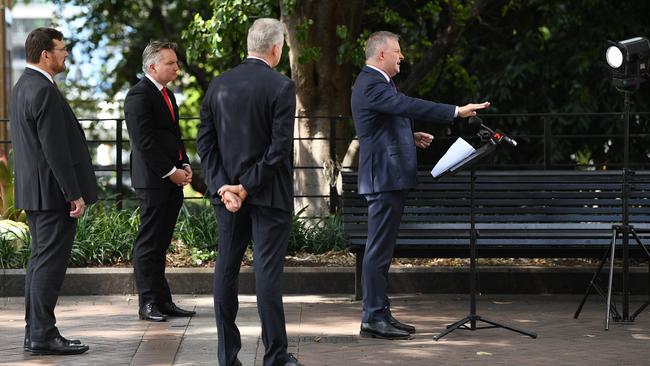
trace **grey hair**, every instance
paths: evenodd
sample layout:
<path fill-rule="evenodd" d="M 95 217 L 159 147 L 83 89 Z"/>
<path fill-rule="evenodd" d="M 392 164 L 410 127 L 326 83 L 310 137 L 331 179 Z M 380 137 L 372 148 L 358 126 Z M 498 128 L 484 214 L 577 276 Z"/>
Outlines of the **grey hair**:
<path fill-rule="evenodd" d="M 377 54 L 381 47 L 385 46 L 388 39 L 400 40 L 398 35 L 388 31 L 379 31 L 371 34 L 368 38 L 365 45 L 365 53 L 366 59 L 369 59 Z"/>
<path fill-rule="evenodd" d="M 169 49 L 177 53 L 177 44 L 172 42 L 162 41 L 151 41 L 145 48 L 142 55 L 142 68 L 145 73 L 147 73 L 150 65 L 154 65 L 160 61 L 160 52 L 164 49 Z"/>
<path fill-rule="evenodd" d="M 248 30 L 247 43 L 247 48 L 248 52 L 260 53 L 261 54 L 268 52 L 272 47 L 274 45 L 282 46 L 284 42 L 284 29 L 282 24 L 279 20 L 271 18 L 258 18 Z"/>

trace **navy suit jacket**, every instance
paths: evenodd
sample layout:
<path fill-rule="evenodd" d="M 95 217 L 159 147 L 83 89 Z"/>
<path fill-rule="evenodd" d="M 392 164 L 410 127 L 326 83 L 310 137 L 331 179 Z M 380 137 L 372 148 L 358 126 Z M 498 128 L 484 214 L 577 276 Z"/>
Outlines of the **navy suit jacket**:
<path fill-rule="evenodd" d="M 238 66 L 222 74 L 212 81 L 203 100 L 200 114 L 201 122 L 198 133 L 197 150 L 201 159 L 202 169 L 214 204 L 221 204 L 217 191 L 224 184 L 241 185 L 248 191 L 247 203 L 289 211 L 293 209 L 292 150 L 293 128 L 296 104 L 295 95 L 296 87 L 294 81 L 270 68 L 264 61 L 248 58 Z"/>
<path fill-rule="evenodd" d="M 364 66 L 357 78 L 353 87 L 351 101 L 353 118 L 360 145 L 360 154 L 358 172 L 358 186 L 359 194 L 368 194 L 414 188 L 417 184 L 417 163 L 416 149 L 412 127 L 413 119 L 445 123 L 449 123 L 453 121 L 456 106 L 409 97 L 395 89 L 382 74 L 368 66 Z"/>
<path fill-rule="evenodd" d="M 125 118 L 130 139 L 131 149 L 131 171 L 132 187 L 137 188 L 150 189 L 161 188 L 167 185 L 173 184 L 168 177 L 164 179 L 162 177 L 170 172 L 173 167 L 180 168 L 189 163 L 180 133 L 178 107 L 176 103 L 174 93 L 167 90 L 174 112 L 173 118 L 160 90 L 145 76 L 129 90 L 124 103 Z"/>
<path fill-rule="evenodd" d="M 97 201 L 97 183 L 83 130 L 68 103 L 55 85 L 41 73 L 27 67 L 14 87 L 11 96 L 10 121 L 10 129 L 14 153 L 15 184 L 15 207 L 19 209 L 40 211 L 69 208 L 69 202 L 82 197 L 87 205 Z"/>

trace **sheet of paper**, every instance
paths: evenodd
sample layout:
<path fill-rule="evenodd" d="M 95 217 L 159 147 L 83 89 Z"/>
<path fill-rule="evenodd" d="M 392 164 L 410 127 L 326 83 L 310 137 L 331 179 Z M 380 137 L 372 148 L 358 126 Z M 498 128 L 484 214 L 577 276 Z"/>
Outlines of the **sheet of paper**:
<path fill-rule="evenodd" d="M 433 168 L 431 174 L 435 179 L 451 167 L 463 160 L 476 151 L 472 146 L 463 139 L 459 137 L 450 147 L 447 151 L 443 156 Z"/>

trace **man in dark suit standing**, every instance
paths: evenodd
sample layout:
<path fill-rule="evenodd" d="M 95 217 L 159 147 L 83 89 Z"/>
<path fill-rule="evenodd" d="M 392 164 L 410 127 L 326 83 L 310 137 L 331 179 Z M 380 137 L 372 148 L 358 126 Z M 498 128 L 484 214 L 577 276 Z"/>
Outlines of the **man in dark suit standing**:
<path fill-rule="evenodd" d="M 354 83 L 351 100 L 353 117 L 360 146 L 358 194 L 364 195 L 368 203 L 368 235 L 363 262 L 362 284 L 363 290 L 361 336 L 391 339 L 409 339 L 416 327 L 400 322 L 392 316 L 387 295 L 389 269 L 404 205 L 408 190 L 416 186 L 417 170 L 416 147 L 425 148 L 432 142 L 433 136 L 423 132 L 412 132 L 413 119 L 445 123 L 451 123 L 455 117 L 468 117 L 476 114 L 476 110 L 488 107 L 490 103 L 470 104 L 460 107 L 409 97 L 399 92 L 391 78 L 398 74 L 402 57 L 398 36 L 390 32 L 382 31 L 370 35 L 365 45 L 366 63 Z"/>
<path fill-rule="evenodd" d="M 24 349 L 35 354 L 78 354 L 86 352 L 89 348 L 78 340 L 69 340 L 63 337 L 55 325 L 56 321 L 54 311 L 66 271 L 76 230 L 77 219 L 83 215 L 86 205 L 97 201 L 96 180 L 84 133 L 69 105 L 55 84 L 53 77 L 66 69 L 65 61 L 68 55 L 62 32 L 49 28 L 38 28 L 29 33 L 25 43 L 27 67 L 13 88 L 10 107 L 10 131 L 14 151 L 15 183 L 15 207 L 26 210 L 31 238 L 31 254 L 26 272 L 25 295 L 25 330 Z"/>
<path fill-rule="evenodd" d="M 287 340 L 281 288 L 284 256 L 287 248 L 293 207 L 292 158 L 292 143 L 295 108 L 295 82 L 273 70 L 280 60 L 284 41 L 282 24 L 276 19 L 261 18 L 255 21 L 247 33 L 248 57 L 243 63 L 213 80 L 202 103 L 197 147 L 218 223 L 218 254 L 214 277 L 214 302 L 218 336 L 218 361 L 220 366 L 241 365 L 236 356 L 241 348 L 240 333 L 235 323 L 238 307 L 238 279 L 242 258 L 250 239 L 254 241 L 254 263 L 258 311 L 262 325 L 262 339 L 265 347 L 264 366 L 299 365 L 298 361 L 287 351 Z"/>
<path fill-rule="evenodd" d="M 165 276 L 166 252 L 171 242 L 174 229 L 183 200 L 183 187 L 191 182 L 192 173 L 182 140 L 179 126 L 178 109 L 174 95 L 165 85 L 176 79 L 179 68 L 175 43 L 153 41 L 143 51 L 143 69 L 145 76 L 129 90 L 124 103 L 125 117 L 131 145 L 131 180 L 140 204 L 140 224 L 134 245 L 133 262 L 137 288 L 139 295 L 139 316 L 141 320 L 156 321 L 166 321 L 167 316 L 191 317 L 196 312 L 181 309 L 173 302 L 169 286 Z"/>

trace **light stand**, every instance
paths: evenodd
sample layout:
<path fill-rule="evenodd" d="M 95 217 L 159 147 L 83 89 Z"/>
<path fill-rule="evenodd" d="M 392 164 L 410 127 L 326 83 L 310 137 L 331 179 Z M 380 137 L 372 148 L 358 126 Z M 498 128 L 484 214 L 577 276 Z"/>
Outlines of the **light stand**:
<path fill-rule="evenodd" d="M 485 318 L 477 314 L 476 305 L 476 295 L 477 291 L 476 287 L 477 277 L 476 265 L 477 249 L 477 238 L 479 234 L 475 224 L 475 205 L 474 201 L 475 191 L 475 169 L 474 164 L 479 160 L 493 152 L 501 141 L 505 141 L 516 146 L 515 142 L 499 132 L 495 133 L 480 123 L 480 119 L 476 118 L 473 123 L 470 118 L 470 124 L 480 124 L 484 129 L 478 133 L 483 141 L 487 135 L 488 140 L 485 144 L 468 157 L 452 167 L 438 177 L 439 178 L 449 174 L 454 174 L 465 168 L 470 168 L 470 230 L 469 228 L 470 240 L 469 244 L 470 252 L 470 313 L 465 317 L 447 326 L 445 330 L 432 338 L 437 341 L 457 329 L 465 329 L 474 331 L 479 329 L 502 328 L 532 337 L 536 338 L 537 334 L 491 320 Z M 488 326 L 478 327 L 476 322 L 481 322 L 489 324 Z"/>
<path fill-rule="evenodd" d="M 605 263 L 609 256 L 609 273 L 605 312 L 605 330 L 609 330 L 610 313 L 614 321 L 625 323 L 631 323 L 650 303 L 650 298 L 645 302 L 630 316 L 629 311 L 630 292 L 629 279 L 629 239 L 631 235 L 650 263 L 650 253 L 642 243 L 633 226 L 629 224 L 629 212 L 630 178 L 634 173 L 629 167 L 629 129 L 630 95 L 633 91 L 621 90 L 624 94 L 624 151 L 622 197 L 622 225 L 612 225 L 612 236 L 610 246 L 602 258 L 596 271 L 592 277 L 581 302 L 573 317 L 577 319 L 593 287 L 604 298 L 604 292 L 596 281 Z M 622 282 L 623 292 L 622 315 L 612 304 L 612 290 L 616 242 L 620 234 L 622 245 Z M 639 87 L 637 82 L 634 92 Z"/>

